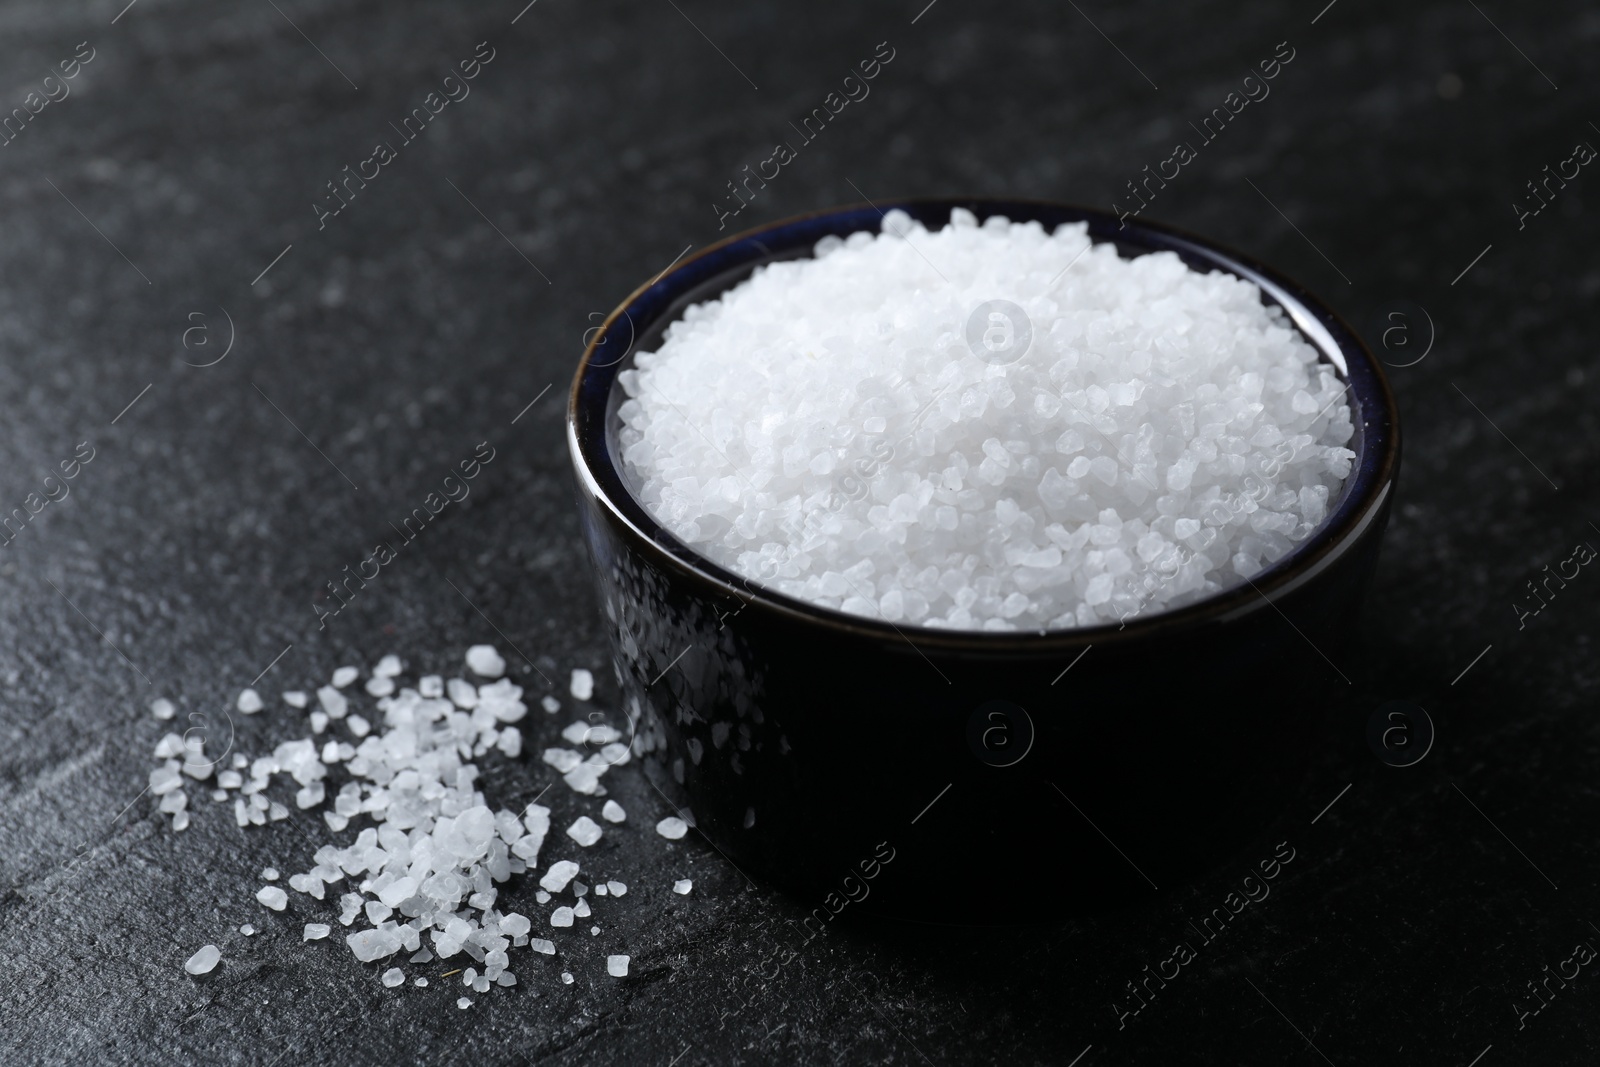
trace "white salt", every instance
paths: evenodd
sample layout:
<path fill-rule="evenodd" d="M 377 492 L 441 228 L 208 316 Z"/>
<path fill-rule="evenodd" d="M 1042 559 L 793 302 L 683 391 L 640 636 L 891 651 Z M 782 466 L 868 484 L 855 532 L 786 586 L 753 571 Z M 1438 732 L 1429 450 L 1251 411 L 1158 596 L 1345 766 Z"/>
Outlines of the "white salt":
<path fill-rule="evenodd" d="M 331 927 L 325 924 L 315 923 L 309 923 L 304 925 L 303 936 L 303 941 L 308 941 L 324 939 L 330 935 Z"/>
<path fill-rule="evenodd" d="M 373 676 L 391 678 L 399 676 L 403 670 L 403 663 L 399 656 L 392 654 L 387 654 L 382 657 L 372 671 Z"/>
<path fill-rule="evenodd" d="M 170 720 L 175 716 L 176 708 L 172 701 L 165 698 L 156 698 L 150 705 L 150 711 L 157 720 Z"/>
<path fill-rule="evenodd" d="M 421 988 L 427 987 L 429 983 L 428 979 L 425 977 L 419 977 L 414 980 L 414 986 Z"/>
<path fill-rule="evenodd" d="M 401 943 L 393 932 L 375 929 L 363 930 L 347 936 L 346 943 L 360 962 L 371 962 L 391 955 L 401 948 Z"/>
<path fill-rule="evenodd" d="M 247 923 L 240 926 L 239 929 L 240 933 L 246 936 L 253 936 L 256 931 L 253 925 Z"/>
<path fill-rule="evenodd" d="M 554 927 L 573 927 L 575 914 L 573 908 L 563 906 L 556 909 L 551 913 L 550 924 Z"/>
<path fill-rule="evenodd" d="M 542 938 L 531 938 L 527 946 L 534 951 L 543 954 L 550 955 L 554 955 L 555 951 L 555 947 L 552 941 Z"/>
<path fill-rule="evenodd" d="M 602 809 L 602 817 L 606 820 L 613 823 L 623 823 L 627 817 L 624 810 L 615 800 L 607 800 Z"/>
<path fill-rule="evenodd" d="M 404 973 L 399 967 L 387 969 L 383 974 L 381 979 L 384 986 L 391 988 L 398 987 L 404 983 Z"/>
<path fill-rule="evenodd" d="M 677 840 L 682 838 L 687 834 L 688 824 L 682 819 L 675 816 L 669 816 L 659 821 L 656 830 L 661 836 L 670 840 Z"/>
<path fill-rule="evenodd" d="M 261 878 L 266 881 L 275 881 L 279 879 L 280 875 L 277 869 L 269 866 L 263 869 L 261 873 Z"/>
<path fill-rule="evenodd" d="M 572 670 L 570 681 L 570 693 L 576 700 L 587 701 L 592 698 L 594 681 L 592 673 L 586 669 L 578 668 Z"/>
<path fill-rule="evenodd" d="M 506 662 L 492 645 L 473 645 L 466 652 L 466 663 L 468 668 L 478 675 L 488 678 L 498 678 L 504 674 L 506 669 Z"/>
<path fill-rule="evenodd" d="M 693 883 L 691 879 L 679 879 L 674 882 L 673 891 L 678 894 L 683 895 L 689 894 L 693 888 Z"/>
<path fill-rule="evenodd" d="M 570 972 L 562 972 L 561 977 L 561 981 L 565 984 L 572 984 L 575 980 L 573 976 Z"/>
<path fill-rule="evenodd" d="M 553 863 L 539 882 L 542 889 L 554 893 L 562 891 L 576 875 L 580 869 L 578 864 L 571 861 L 563 860 Z"/>
<path fill-rule="evenodd" d="M 276 911 L 284 911 L 287 904 L 287 893 L 281 888 L 274 886 L 268 886 L 260 889 L 256 895 L 256 899 L 265 906 Z"/>
<path fill-rule="evenodd" d="M 552 695 L 546 695 L 541 698 L 541 706 L 546 713 L 555 714 L 560 708 L 560 701 Z"/>
<path fill-rule="evenodd" d="M 1343 384 L 1277 305 L 1266 304 L 1258 287 L 1231 274 L 1193 271 L 1170 251 L 1122 259 L 1111 243 L 1091 247 L 1085 224 L 1044 227 L 991 218 L 980 227 L 970 212 L 956 210 L 949 226 L 931 233 L 896 210 L 883 219 L 885 234 L 823 239 L 814 258 L 771 263 L 717 299 L 688 308 L 659 345 L 620 376 L 623 459 L 641 502 L 672 534 L 725 567 L 786 594 L 835 610 L 909 625 L 971 630 L 1036 630 L 1098 625 L 1173 608 L 1242 583 L 1304 542 L 1327 516 L 1351 467 L 1352 415 Z"/>
<path fill-rule="evenodd" d="M 587 816 L 580 816 L 567 830 L 567 835 L 582 847 L 590 847 L 600 840 L 602 833 L 602 828 Z"/>
<path fill-rule="evenodd" d="M 628 974 L 631 957 L 627 955 L 611 955 L 607 957 L 607 972 L 614 977 L 623 977 Z"/>
<path fill-rule="evenodd" d="M 208 973 L 215 968 L 220 959 L 220 951 L 216 945 L 210 944 L 204 946 L 185 962 L 185 970 L 192 975 L 199 975 Z"/>
<path fill-rule="evenodd" d="M 457 1000 L 457 1007 L 464 1010 L 472 1006 L 472 1001 L 468 998 L 463 996 Z"/>
<path fill-rule="evenodd" d="M 608 881 L 606 885 L 609 891 L 610 895 L 618 897 L 625 895 L 628 888 L 625 883 L 617 881 Z"/>
<path fill-rule="evenodd" d="M 264 704 L 258 692 L 252 688 L 245 688 L 239 695 L 236 701 L 236 708 L 243 714 L 255 714 L 263 709 Z"/>
<path fill-rule="evenodd" d="M 299 709 L 303 709 L 307 707 L 308 703 L 308 698 L 305 692 L 299 691 L 285 691 L 281 695 L 284 702 L 290 706 Z"/>
<path fill-rule="evenodd" d="M 342 666 L 334 670 L 331 681 L 333 686 L 337 689 L 344 689 L 356 681 L 360 675 L 359 669 L 353 666 Z"/>
<path fill-rule="evenodd" d="M 331 718 L 340 719 L 346 715 L 348 710 L 348 699 L 333 686 L 322 686 L 315 692 L 324 713 Z"/>

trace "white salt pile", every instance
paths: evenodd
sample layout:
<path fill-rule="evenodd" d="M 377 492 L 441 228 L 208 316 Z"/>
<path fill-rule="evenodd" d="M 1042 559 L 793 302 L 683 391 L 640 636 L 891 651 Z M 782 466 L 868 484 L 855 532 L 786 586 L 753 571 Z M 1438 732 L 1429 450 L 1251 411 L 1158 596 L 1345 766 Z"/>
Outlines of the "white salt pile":
<path fill-rule="evenodd" d="M 1054 629 L 1101 624 L 1178 606 L 1243 582 L 1302 542 L 1323 522 L 1353 460 L 1351 414 L 1341 381 L 1256 286 L 1227 273 L 1197 273 L 1168 251 L 1123 260 L 1111 244 L 1091 246 L 1084 223 L 1045 229 L 954 210 L 948 227 L 931 233 L 899 211 L 887 213 L 882 234 L 820 240 L 813 259 L 771 263 L 718 299 L 691 307 L 620 379 L 623 457 L 642 504 L 673 534 L 722 566 L 801 599 L 852 614 L 962 630 Z"/>
<path fill-rule="evenodd" d="M 465 954 L 483 968 L 467 967 L 465 982 L 476 993 L 518 985 L 508 951 L 524 946 L 541 955 L 556 955 L 555 941 L 530 936 L 536 920 L 506 907 L 499 888 L 516 875 L 536 871 L 551 827 L 551 809 L 534 801 L 520 810 L 492 809 L 476 784 L 480 772 L 473 760 L 493 752 L 512 759 L 522 752 L 523 689 L 504 677 L 482 685 L 428 674 L 413 688 L 398 683 L 404 664 L 393 654 L 380 659 L 363 688 L 351 690 L 360 672 L 343 666 L 315 692 L 316 706 L 306 714 L 311 735 L 278 744 L 270 754 L 253 759 L 234 752 L 228 764 L 204 758 L 204 739 L 165 734 L 157 746 L 148 788 L 178 830 L 187 824 L 185 780 L 214 778 L 213 801 L 233 801 L 233 816 L 241 827 L 292 818 L 286 805 L 268 799 L 269 789 L 293 790 L 297 809 L 318 810 L 330 834 L 349 835 L 315 848 L 307 869 L 287 876 L 288 889 L 311 899 L 294 907 L 332 912 L 348 928 L 345 945 L 360 963 L 378 963 L 404 950 L 415 965 Z M 567 742 L 590 747 L 588 757 L 574 749 L 547 748 L 542 762 L 558 767 L 576 802 L 599 806 L 600 779 L 609 769 L 631 761 L 633 735 L 604 722 L 599 709 L 561 732 Z M 579 861 L 563 859 L 550 863 L 538 880 L 538 903 L 553 908 L 538 924 L 568 929 L 591 912 Z M 291 906 L 276 866 L 261 868 L 257 902 L 279 913 Z M 469 649 L 465 664 L 481 678 L 503 675 L 506 662 L 490 645 Z M 565 832 L 575 849 L 589 849 L 605 832 L 589 814 L 579 814 Z M 210 945 L 185 964 L 192 975 L 212 970 L 220 954 Z M 302 942 L 328 939 L 330 923 L 304 922 Z M 609 800 L 596 812 L 614 824 L 625 820 L 621 806 Z M 382 985 L 396 989 L 406 981 L 403 970 L 391 966 L 382 973 Z M 282 694 L 288 709 L 306 709 L 312 702 L 299 690 Z M 353 702 L 373 697 L 370 721 Z M 622 897 L 627 886 L 611 880 L 607 896 Z M 593 679 L 583 670 L 584 700 L 592 695 Z M 563 893 L 576 903 L 551 902 Z"/>

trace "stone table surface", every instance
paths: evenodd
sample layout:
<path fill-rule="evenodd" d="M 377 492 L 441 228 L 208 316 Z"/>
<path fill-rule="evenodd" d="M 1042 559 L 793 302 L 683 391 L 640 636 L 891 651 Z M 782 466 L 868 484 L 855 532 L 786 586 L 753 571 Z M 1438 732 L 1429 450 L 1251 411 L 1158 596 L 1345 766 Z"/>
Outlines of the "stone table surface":
<path fill-rule="evenodd" d="M 1533 617 L 1525 585 L 1597 532 L 1596 193 L 1592 168 L 1529 190 L 1600 135 L 1593 64 L 1600 14 L 1578 2 L 1076 3 L 731 4 L 700 0 L 439 4 L 366 0 L 13 0 L 0 8 L 6 143 L 0 147 L 0 512 L 24 514 L 0 566 L 0 1063 L 1083 1063 L 1592 1063 L 1600 1059 L 1600 979 L 1589 966 L 1536 1001 L 1529 987 L 1600 935 L 1595 627 L 1600 576 L 1583 572 Z M 1273 890 L 1135 1015 L 1127 989 L 1247 872 L 1251 856 L 1139 908 L 1092 918 L 1056 915 L 1026 856 L 949 856 L 976 919 L 1007 911 L 1037 924 L 999 931 L 955 926 L 915 941 L 866 926 L 837 926 L 776 974 L 757 967 L 757 943 L 801 906 L 743 878 L 697 835 L 669 844 L 648 829 L 666 808 L 631 767 L 609 780 L 631 817 L 589 857 L 634 887 L 604 910 L 602 935 L 565 942 L 561 959 L 518 963 L 523 983 L 457 1011 L 455 979 L 390 991 L 336 939 L 303 946 L 299 928 L 335 910 L 296 893 L 281 915 L 255 903 L 261 867 L 303 871 L 327 831 L 310 812 L 246 831 L 195 787 L 192 827 L 177 834 L 144 789 L 162 724 L 146 708 L 163 695 L 218 748 L 257 755 L 304 729 L 276 696 L 395 651 L 419 671 L 456 671 L 468 644 L 497 643 L 532 696 L 561 691 L 571 668 L 595 670 L 599 708 L 616 700 L 573 506 L 562 425 L 564 391 L 587 331 L 637 283 L 717 236 L 727 186 L 881 46 L 893 60 L 723 231 L 864 197 L 973 194 L 1133 205 L 1127 189 L 1277 51 L 1293 59 L 1144 209 L 1278 266 L 1383 340 L 1405 425 L 1407 469 L 1362 632 L 1311 767 L 1272 833 L 1297 855 Z M 484 441 L 495 454 L 472 488 L 334 618 L 318 621 L 317 598 Z M 1398 699 L 1426 708 L 1437 735 L 1422 763 L 1386 766 L 1366 741 L 1373 709 Z M 491 804 L 526 802 L 553 776 L 529 757 L 481 761 Z M 413 141 L 394 128 L 476 52 L 480 73 Z M 335 200 L 329 189 L 382 141 L 399 145 L 375 177 Z M 258 675 L 270 712 L 248 718 L 220 710 Z M 204 943 L 222 947 L 222 966 L 197 980 L 182 965 Z M 526 723 L 535 752 L 568 720 L 535 712 Z M 1241 685 L 1206 700 L 1296 702 Z M 593 803 L 551 792 L 558 827 Z M 629 978 L 607 977 L 605 954 L 632 954 Z M 44 480 L 79 455 L 71 482 Z"/>

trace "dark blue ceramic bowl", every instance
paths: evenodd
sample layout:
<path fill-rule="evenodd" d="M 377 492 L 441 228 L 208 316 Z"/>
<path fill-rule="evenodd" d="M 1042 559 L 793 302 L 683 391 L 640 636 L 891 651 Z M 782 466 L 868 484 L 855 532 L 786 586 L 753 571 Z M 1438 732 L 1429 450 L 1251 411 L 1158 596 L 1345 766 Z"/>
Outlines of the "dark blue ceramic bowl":
<path fill-rule="evenodd" d="M 1355 670 L 1346 655 L 1391 503 L 1400 455 L 1396 407 L 1379 364 L 1347 324 L 1300 287 L 1246 258 L 1175 230 L 1063 204 L 1024 201 L 928 200 L 886 204 L 938 229 L 954 207 L 1045 225 L 1087 221 L 1092 239 L 1117 243 L 1124 255 L 1171 249 L 1195 269 L 1228 271 L 1258 284 L 1346 381 L 1354 415 L 1356 464 L 1322 529 L 1250 583 L 1171 612 L 1104 627 L 1025 634 L 907 629 L 810 605 L 766 589 L 708 561 L 661 529 L 631 492 L 619 455 L 616 376 L 688 306 L 730 288 L 767 261 L 808 256 L 819 238 L 880 228 L 877 207 L 847 207 L 774 223 L 713 244 L 635 291 L 594 336 L 578 368 L 569 403 L 568 429 L 583 528 L 594 563 L 622 690 L 657 783 L 736 866 L 800 893 L 818 925 L 846 913 L 953 922 L 1007 922 L 1006 901 L 1025 888 L 1029 918 L 1042 906 L 1066 912 L 1135 902 L 1227 857 L 1269 822 L 1301 768 L 1313 719 Z"/>

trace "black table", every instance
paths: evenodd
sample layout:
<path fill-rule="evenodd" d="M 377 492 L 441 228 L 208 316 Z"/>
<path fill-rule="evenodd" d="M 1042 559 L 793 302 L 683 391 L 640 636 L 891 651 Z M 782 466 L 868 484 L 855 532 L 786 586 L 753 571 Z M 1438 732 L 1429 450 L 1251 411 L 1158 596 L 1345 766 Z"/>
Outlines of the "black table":
<path fill-rule="evenodd" d="M 735 4 L 263 2 L 17 0 L 0 13 L 6 96 L 0 289 L 1 513 L 23 510 L 0 560 L 0 1052 L 4 1063 L 775 1063 L 1591 1063 L 1600 1053 L 1593 966 L 1532 992 L 1585 939 L 1599 945 L 1594 629 L 1597 579 L 1585 569 L 1533 616 L 1526 584 L 1600 534 L 1594 496 L 1597 453 L 1593 169 L 1529 190 L 1600 135 L 1589 66 L 1600 22 L 1579 4 L 1153 4 Z M 1366 622 L 1304 784 L 1258 851 L 1295 850 L 1271 892 L 1208 944 L 1188 924 L 1224 900 L 1257 855 L 1136 910 L 1088 919 L 1056 914 L 1025 857 L 950 856 L 949 877 L 970 884 L 973 915 L 1006 912 L 1038 925 L 916 936 L 839 925 L 776 974 L 760 962 L 765 932 L 801 906 L 746 880 L 695 834 L 671 846 L 648 829 L 667 810 L 631 767 L 607 781 L 632 820 L 595 849 L 632 888 L 598 937 L 547 965 L 512 956 L 523 983 L 456 1010 L 457 979 L 390 991 L 337 940 L 302 946 L 299 926 L 335 914 L 297 894 L 281 915 L 254 902 L 262 866 L 301 871 L 324 832 L 307 813 L 245 832 L 200 793 L 191 829 L 176 835 L 143 789 L 162 724 L 145 709 L 160 694 L 209 719 L 260 672 L 271 713 L 234 720 L 235 748 L 253 755 L 301 732 L 276 695 L 395 651 L 423 670 L 456 671 L 467 644 L 495 642 L 534 697 L 588 666 L 602 706 L 616 697 L 573 510 L 562 422 L 565 389 L 585 332 L 636 283 L 735 227 L 860 198 L 965 193 L 1117 204 L 1218 106 L 1238 111 L 1144 210 L 1280 266 L 1382 340 L 1404 416 L 1407 469 Z M 495 451 L 465 502 L 453 505 L 335 617 L 319 619 L 316 600 L 483 441 Z M 893 60 L 733 219 L 727 190 L 883 43 Z M 534 755 L 571 717 L 533 712 L 523 760 L 482 760 L 490 800 L 520 806 L 554 776 Z M 1392 700 L 1425 709 L 1435 737 L 1422 762 L 1391 767 L 1367 741 L 1373 713 Z M 1187 938 L 1196 956 L 1136 1013 L 1130 990 Z M 1229 104 L 1258 63 L 1291 51 L 1263 99 Z M 205 942 L 222 945 L 224 965 L 197 981 L 181 965 Z M 467 96 L 441 103 L 445 74 L 476 56 Z M 561 788 L 550 793 L 558 828 L 593 806 Z M 606 976 L 605 954 L 632 954 L 629 979 Z M 91 449 L 66 487 L 45 477 Z M 1225 699 L 1298 701 L 1241 687 Z"/>

